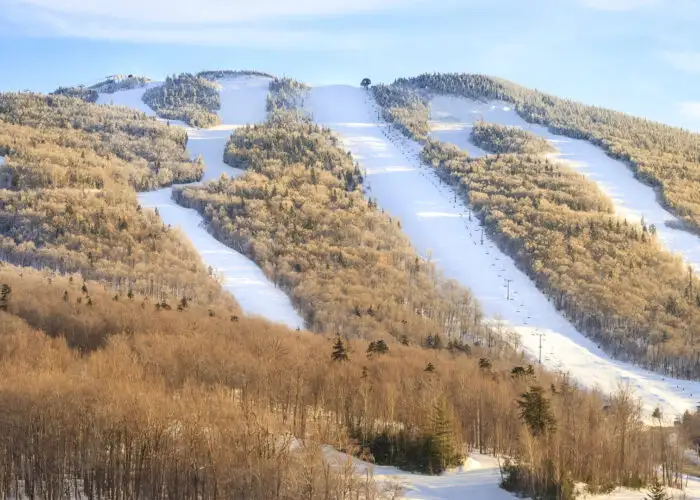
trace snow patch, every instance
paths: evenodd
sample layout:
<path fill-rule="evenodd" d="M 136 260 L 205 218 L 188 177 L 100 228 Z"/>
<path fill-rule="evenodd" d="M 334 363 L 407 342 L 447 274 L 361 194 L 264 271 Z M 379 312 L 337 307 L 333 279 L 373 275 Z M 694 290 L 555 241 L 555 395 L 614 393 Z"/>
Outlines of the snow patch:
<path fill-rule="evenodd" d="M 611 359 L 596 344 L 576 330 L 555 308 L 522 271 L 486 237 L 481 244 L 482 229 L 477 220 L 455 195 L 454 191 L 436 176 L 433 169 L 423 166 L 419 160 L 420 146 L 404 137 L 384 122 L 376 123 L 380 112 L 365 90 L 348 86 L 327 86 L 313 88 L 305 103 L 316 122 L 329 127 L 340 136 L 343 145 L 367 171 L 366 188 L 381 207 L 401 221 L 402 227 L 419 254 L 439 264 L 446 277 L 452 278 L 471 289 L 487 316 L 493 318 L 531 359 L 539 359 L 540 334 L 542 334 L 542 364 L 549 369 L 566 371 L 581 384 L 588 387 L 597 387 L 607 393 L 614 392 L 620 384 L 627 384 L 641 397 L 648 415 L 658 405 L 668 418 L 693 409 L 700 400 L 700 382 L 670 379 L 631 364 Z M 425 217 L 430 214 L 459 214 L 463 216 Z M 501 107 L 495 107 L 492 113 L 505 113 Z M 463 131 L 459 137 L 469 138 L 468 132 Z"/>
<path fill-rule="evenodd" d="M 679 254 L 698 271 L 700 271 L 700 238 L 682 229 L 682 221 L 663 208 L 660 204 L 655 190 L 636 179 L 631 169 L 623 162 L 611 158 L 600 148 L 584 140 L 579 140 L 551 133 L 545 126 L 527 123 L 509 104 L 498 101 L 484 103 L 461 97 L 438 95 L 430 101 L 431 119 L 429 123 L 432 136 L 440 141 L 452 143 L 476 157 L 484 156 L 486 152 L 473 144 L 470 137 L 472 124 L 478 120 L 510 126 L 517 126 L 549 141 L 558 151 L 549 158 L 560 160 L 598 184 L 601 190 L 612 199 L 617 214 L 636 224 L 643 221 L 648 225 L 654 224 L 657 230 L 657 239 L 670 251 Z"/>

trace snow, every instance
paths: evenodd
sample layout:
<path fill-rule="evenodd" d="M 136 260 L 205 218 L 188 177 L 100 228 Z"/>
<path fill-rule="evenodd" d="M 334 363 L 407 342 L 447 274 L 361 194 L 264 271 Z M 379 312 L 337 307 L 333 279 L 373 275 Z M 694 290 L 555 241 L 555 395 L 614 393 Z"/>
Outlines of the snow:
<path fill-rule="evenodd" d="M 282 323 L 294 328 L 304 326 L 296 311 L 291 307 L 290 300 L 281 289 L 275 287 L 254 262 L 215 239 L 204 227 L 202 218 L 196 210 L 180 206 L 171 199 L 171 188 L 157 190 L 139 194 L 139 201 L 144 208 L 157 208 L 164 224 L 179 227 L 195 246 L 205 265 L 210 266 L 223 278 L 222 286 L 234 296 L 246 314 L 262 316 L 272 321 Z"/>
<path fill-rule="evenodd" d="M 98 94 L 98 98 L 96 104 L 120 106 L 131 108 L 144 113 L 149 116 L 156 116 L 155 112 L 147 105 L 142 100 L 142 96 L 147 89 L 159 86 L 159 83 L 150 83 L 145 86 L 127 90 L 123 90 L 112 93 L 102 93 Z"/>
<path fill-rule="evenodd" d="M 288 296 L 271 282 L 253 261 L 215 239 L 206 229 L 202 218 L 196 211 L 180 206 L 171 199 L 171 187 L 150 192 L 138 193 L 139 202 L 143 207 L 157 208 L 164 223 L 181 229 L 196 249 L 205 264 L 212 267 L 223 278 L 222 286 L 235 297 L 246 315 L 261 316 L 271 321 L 282 323 L 291 328 L 304 328 L 304 321 L 293 307 Z M 202 183 L 217 178 L 223 173 L 234 177 L 244 173 L 239 169 L 232 168 L 223 162 L 223 154 L 227 141 L 235 128 L 266 120 L 266 102 L 269 78 L 254 76 L 242 76 L 219 80 L 221 101 L 220 116 L 223 124 L 209 129 L 198 129 L 187 126 L 181 122 L 170 120 L 170 125 L 186 127 L 188 137 L 188 148 L 193 158 L 200 154 L 206 163 Z M 142 101 L 144 91 L 160 83 L 151 83 L 145 87 L 116 92 L 112 94 L 100 94 L 97 103 L 124 106 L 141 111 L 150 116 L 155 116 L 155 112 Z"/>
<path fill-rule="evenodd" d="M 471 454 L 463 466 L 446 472 L 439 476 L 423 475 L 402 471 L 394 467 L 386 466 L 376 466 L 339 452 L 330 447 L 324 447 L 325 458 L 331 465 L 342 466 L 350 463 L 358 474 L 365 474 L 372 471 L 375 481 L 380 484 L 398 484 L 404 487 L 401 498 L 421 500 L 511 500 L 519 498 L 499 487 L 500 477 L 497 459 L 486 455 Z"/>
<path fill-rule="evenodd" d="M 401 220 L 402 227 L 419 253 L 432 259 L 448 278 L 453 278 L 471 290 L 487 315 L 512 330 L 512 342 L 518 341 L 526 354 L 532 359 L 538 359 L 540 337 L 542 333 L 542 364 L 551 370 L 568 371 L 572 377 L 587 387 L 597 387 L 607 393 L 615 391 L 621 384 L 630 386 L 643 401 L 647 417 L 658 404 L 670 424 L 673 416 L 694 409 L 700 398 L 700 382 L 670 379 L 627 363 L 611 359 L 598 346 L 575 329 L 554 307 L 522 271 L 486 237 L 481 245 L 481 229 L 475 216 L 469 221 L 469 211 L 456 197 L 453 191 L 439 180 L 432 169 L 421 165 L 418 156 L 421 146 L 405 138 L 385 123 L 378 121 L 379 111 L 365 90 L 348 86 L 325 86 L 313 88 L 306 102 L 309 110 L 317 123 L 328 126 L 340 136 L 344 146 L 366 170 L 368 195 L 377 200 L 378 204 L 393 216 Z M 507 296 L 506 280 L 510 280 L 510 301 Z"/>
<path fill-rule="evenodd" d="M 471 156 L 482 156 L 486 153 L 470 141 L 471 126 L 480 118 L 487 122 L 520 127 L 548 140 L 558 151 L 551 156 L 566 163 L 595 182 L 613 201 L 617 213 L 632 222 L 640 222 L 642 218 L 647 225 L 655 224 L 657 231 L 657 239 L 669 250 L 679 254 L 696 269 L 700 272 L 700 238 L 682 229 L 683 222 L 663 208 L 654 189 L 635 179 L 633 172 L 625 163 L 607 156 L 603 150 L 585 140 L 578 140 L 552 133 L 544 126 L 528 123 L 507 103 L 501 101 L 481 102 L 461 97 L 438 95 L 431 100 L 431 135 L 441 141 L 452 143 L 468 151 Z"/>

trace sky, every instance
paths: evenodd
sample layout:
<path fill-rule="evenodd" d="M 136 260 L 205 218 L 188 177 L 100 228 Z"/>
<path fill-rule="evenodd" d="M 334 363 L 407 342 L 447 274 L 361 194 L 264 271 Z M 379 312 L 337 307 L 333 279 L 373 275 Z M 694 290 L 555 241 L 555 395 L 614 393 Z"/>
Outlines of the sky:
<path fill-rule="evenodd" d="M 114 73 L 143 74 L 157 80 L 178 72 L 195 72 L 206 69 L 255 69 L 292 77 L 314 84 L 343 83 L 358 84 L 364 76 L 378 83 L 426 72 L 458 72 L 481 73 L 504 78 L 553 94 L 638 115 L 700 132 L 700 0 L 189 0 L 0 0 L 0 91 L 27 90 L 49 92 L 62 85 L 90 84 Z"/>

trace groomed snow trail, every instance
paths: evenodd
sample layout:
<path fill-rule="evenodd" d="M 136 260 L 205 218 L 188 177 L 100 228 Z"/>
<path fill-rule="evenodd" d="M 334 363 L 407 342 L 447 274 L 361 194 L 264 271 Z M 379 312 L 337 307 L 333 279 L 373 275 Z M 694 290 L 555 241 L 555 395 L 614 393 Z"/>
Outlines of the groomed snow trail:
<path fill-rule="evenodd" d="M 316 123 L 328 126 L 340 136 L 344 145 L 367 171 L 367 194 L 391 215 L 400 219 L 402 227 L 419 253 L 432 259 L 447 277 L 455 279 L 472 290 L 487 316 L 500 320 L 513 332 L 527 354 L 536 361 L 539 354 L 539 338 L 536 334 L 542 333 L 542 364 L 552 370 L 568 371 L 577 381 L 588 387 L 597 387 L 607 393 L 615 391 L 621 383 L 630 386 L 642 400 L 648 414 L 658 405 L 668 418 L 695 408 L 696 401 L 700 401 L 700 382 L 669 379 L 627 363 L 611 359 L 598 346 L 575 329 L 554 307 L 522 271 L 486 237 L 481 245 L 481 228 L 476 217 L 469 217 L 469 210 L 457 199 L 453 190 L 441 182 L 431 169 L 422 165 L 418 158 L 420 145 L 401 136 L 385 123 L 378 121 L 379 111 L 365 90 L 348 86 L 326 86 L 312 89 L 306 104 Z M 507 299 L 506 280 L 510 280 L 511 300 Z"/>
<path fill-rule="evenodd" d="M 263 317 L 271 321 L 284 324 L 291 328 L 304 328 L 304 322 L 292 305 L 288 296 L 268 280 L 260 268 L 250 259 L 220 242 L 207 231 L 203 219 L 195 210 L 182 207 L 171 199 L 171 187 L 154 191 L 139 193 L 138 198 L 142 206 L 157 209 L 164 223 L 174 227 L 178 226 L 189 239 L 207 266 L 211 266 L 223 279 L 222 286 L 235 297 L 245 314 Z M 235 177 L 243 172 L 223 163 L 223 155 L 227 141 L 235 128 L 266 120 L 266 102 L 269 78 L 242 76 L 219 80 L 221 101 L 220 116 L 223 124 L 209 129 L 198 129 L 187 127 L 184 123 L 171 120 L 170 125 L 186 127 L 188 136 L 188 148 L 193 158 L 201 154 L 206 164 L 202 182 L 218 178 L 222 173 Z M 144 103 L 141 98 L 146 89 L 160 84 L 152 83 L 146 87 L 117 92 L 112 94 L 100 94 L 97 103 L 124 106 L 141 111 L 150 116 L 155 116 L 154 111 Z"/>
<path fill-rule="evenodd" d="M 682 256 L 684 260 L 700 272 L 700 237 L 682 229 L 682 221 L 663 208 L 654 189 L 637 180 L 632 171 L 626 164 L 610 157 L 600 148 L 584 140 L 579 140 L 551 133 L 545 126 L 527 123 L 515 110 L 512 104 L 500 101 L 480 102 L 461 97 L 437 95 L 430 102 L 431 115 L 430 126 L 432 136 L 441 141 L 453 143 L 473 156 L 485 156 L 485 152 L 472 143 L 470 136 L 473 123 L 481 118 L 486 122 L 519 127 L 547 140 L 559 151 L 552 156 L 593 180 L 613 201 L 617 213 L 631 222 L 639 223 L 643 218 L 646 225 L 654 224 L 657 230 L 657 238 L 667 249 Z"/>

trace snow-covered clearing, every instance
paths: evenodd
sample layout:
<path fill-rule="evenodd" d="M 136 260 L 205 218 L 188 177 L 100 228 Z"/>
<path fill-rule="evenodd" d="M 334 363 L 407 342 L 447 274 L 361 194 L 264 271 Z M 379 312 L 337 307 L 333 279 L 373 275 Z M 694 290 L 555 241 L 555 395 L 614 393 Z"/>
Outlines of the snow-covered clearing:
<path fill-rule="evenodd" d="M 326 445 L 324 452 L 327 462 L 333 466 L 342 467 L 350 463 L 359 475 L 371 474 L 380 488 L 386 485 L 402 485 L 402 499 L 425 500 L 512 500 L 518 497 L 500 488 L 500 476 L 498 459 L 492 456 L 471 453 L 462 466 L 448 471 L 439 476 L 429 476 L 402 471 L 394 467 L 384 466 L 377 466 L 342 453 Z M 646 490 L 619 489 L 609 494 L 599 495 L 589 495 L 584 493 L 583 485 L 580 485 L 581 499 L 594 500 L 642 500 L 646 498 Z M 687 480 L 687 487 L 683 490 L 668 490 L 673 499 L 700 499 L 700 479 L 690 476 Z"/>
<path fill-rule="evenodd" d="M 470 136 L 473 123 L 481 118 L 486 122 L 520 127 L 548 140 L 559 152 L 552 157 L 559 159 L 597 183 L 600 188 L 612 199 L 617 213 L 631 221 L 637 223 L 643 219 L 647 225 L 655 224 L 659 241 L 669 250 L 679 254 L 696 269 L 700 272 L 700 238 L 682 229 L 682 222 L 662 207 L 654 189 L 637 180 L 632 171 L 626 164 L 610 157 L 600 148 L 584 140 L 579 140 L 551 133 L 546 127 L 528 123 L 517 114 L 512 104 L 500 101 L 480 102 L 460 97 L 439 95 L 432 98 L 430 103 L 431 115 L 430 127 L 432 136 L 441 141 L 453 143 L 473 156 L 482 156 L 486 153 L 471 142 Z"/>
<path fill-rule="evenodd" d="M 244 313 L 284 324 L 292 328 L 304 328 L 304 322 L 292 305 L 288 296 L 271 282 L 254 262 L 242 254 L 224 245 L 207 232 L 202 218 L 196 211 L 182 207 L 171 199 L 171 187 L 150 192 L 139 193 L 138 198 L 142 206 L 157 208 L 164 223 L 174 227 L 178 226 L 189 239 L 207 266 L 211 266 L 223 279 L 222 286 L 236 298 Z M 219 80 L 221 101 L 220 116 L 223 124 L 209 129 L 197 129 L 188 127 L 181 122 L 171 120 L 170 125 L 186 127 L 188 136 L 188 149 L 193 156 L 202 155 L 205 163 L 204 182 L 217 178 L 223 173 L 232 176 L 238 176 L 243 172 L 227 165 L 222 161 L 225 147 L 232 130 L 245 125 L 264 121 L 266 117 L 266 102 L 269 78 L 255 76 L 242 76 Z M 155 116 L 154 111 L 143 102 L 141 98 L 146 89 L 160 84 L 152 83 L 145 87 L 99 95 L 98 104 L 111 104 L 139 110 L 150 116 Z"/>
<path fill-rule="evenodd" d="M 648 413 L 658 405 L 669 420 L 687 409 L 693 409 L 700 398 L 700 382 L 670 379 L 624 362 L 613 360 L 594 343 L 579 332 L 562 316 L 524 273 L 486 237 L 481 245 L 481 228 L 475 216 L 470 221 L 469 210 L 456 197 L 451 188 L 440 181 L 431 169 L 421 165 L 418 157 L 420 146 L 402 136 L 388 125 L 378 121 L 379 110 L 363 89 L 347 86 L 314 87 L 307 99 L 307 106 L 316 122 L 328 126 L 340 135 L 344 145 L 367 171 L 367 194 L 389 213 L 401 220 L 402 227 L 419 253 L 432 259 L 447 277 L 455 279 L 472 290 L 488 316 L 502 321 L 513 333 L 530 359 L 538 359 L 540 337 L 542 333 L 542 362 L 548 369 L 567 371 L 578 381 L 588 387 L 597 387 L 608 393 L 615 391 L 619 384 L 628 384 L 642 400 Z M 506 298 L 509 279 L 510 299 Z"/>
<path fill-rule="evenodd" d="M 432 500 L 512 500 L 518 498 L 499 487 L 500 476 L 497 459 L 489 456 L 473 454 L 468 457 L 463 466 L 446 472 L 439 476 L 434 476 L 415 474 L 387 466 L 376 466 L 339 452 L 330 447 L 324 447 L 324 452 L 327 462 L 335 466 L 343 466 L 351 462 L 357 473 L 363 475 L 371 472 L 379 485 L 386 484 L 397 484 L 403 487 L 402 498 L 409 499 Z"/>

